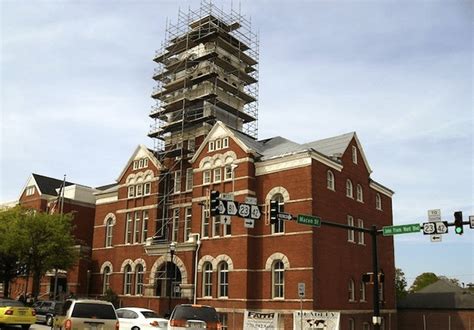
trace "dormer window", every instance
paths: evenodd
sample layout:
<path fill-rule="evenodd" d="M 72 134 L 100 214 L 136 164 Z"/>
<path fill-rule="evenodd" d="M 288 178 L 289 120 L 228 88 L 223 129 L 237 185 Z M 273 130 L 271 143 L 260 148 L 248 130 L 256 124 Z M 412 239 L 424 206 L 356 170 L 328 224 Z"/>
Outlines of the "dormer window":
<path fill-rule="evenodd" d="M 148 158 L 140 158 L 142 159 L 134 160 L 133 165 L 133 170 L 135 170 L 148 167 Z"/>
<path fill-rule="evenodd" d="M 229 139 L 230 138 L 226 137 L 224 139 L 223 137 L 222 143 L 222 147 L 224 148 L 228 148 L 229 146 Z"/>
<path fill-rule="evenodd" d="M 210 141 L 208 147 L 208 151 L 213 151 L 215 150 L 215 146 L 214 141 Z"/>
<path fill-rule="evenodd" d="M 356 164 L 358 163 L 357 158 L 357 148 L 356 146 L 352 146 L 352 161 L 355 165 Z"/>

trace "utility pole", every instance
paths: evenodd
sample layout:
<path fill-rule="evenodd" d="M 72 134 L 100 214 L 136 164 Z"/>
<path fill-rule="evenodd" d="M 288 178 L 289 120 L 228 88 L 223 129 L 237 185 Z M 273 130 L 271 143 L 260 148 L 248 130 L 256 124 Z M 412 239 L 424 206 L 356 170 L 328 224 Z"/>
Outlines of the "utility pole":
<path fill-rule="evenodd" d="M 372 245 L 372 254 L 373 278 L 374 285 L 373 292 L 373 315 L 372 322 L 374 326 L 374 330 L 380 330 L 381 319 L 380 314 L 379 286 L 379 273 L 378 266 L 377 243 L 377 229 L 374 224 L 371 231 Z"/>

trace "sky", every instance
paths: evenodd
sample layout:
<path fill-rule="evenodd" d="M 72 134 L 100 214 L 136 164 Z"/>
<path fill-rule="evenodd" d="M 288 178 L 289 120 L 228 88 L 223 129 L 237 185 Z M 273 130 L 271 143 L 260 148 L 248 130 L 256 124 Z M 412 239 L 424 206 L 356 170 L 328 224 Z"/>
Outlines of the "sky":
<path fill-rule="evenodd" d="M 395 225 L 427 222 L 427 210 L 440 208 L 443 220 L 453 222 L 453 211 L 462 211 L 465 219 L 474 214 L 473 171 L 474 166 L 473 73 L 473 4 L 469 1 L 311 1 L 259 0 L 235 2 L 214 0 L 213 4 L 226 11 L 233 7 L 251 21 L 253 30 L 259 35 L 259 64 L 258 139 L 280 135 L 300 144 L 349 132 L 356 131 L 372 170 L 372 179 L 393 190 L 393 216 Z M 139 143 L 153 148 L 153 142 L 147 135 L 152 121 L 148 115 L 154 102 L 150 95 L 155 84 L 151 77 L 156 64 L 151 60 L 164 39 L 167 20 L 176 24 L 179 8 L 184 12 L 200 9 L 200 1 L 128 0 L 0 0 L 0 92 L 0 203 L 17 199 L 32 172 L 60 179 L 66 174 L 69 181 L 95 187 L 115 182 L 129 158 Z M 409 284 L 421 273 L 430 272 L 474 284 L 474 230 L 465 225 L 463 235 L 455 235 L 452 229 L 436 244 L 421 233 L 395 236 L 395 266 L 401 268 Z"/>

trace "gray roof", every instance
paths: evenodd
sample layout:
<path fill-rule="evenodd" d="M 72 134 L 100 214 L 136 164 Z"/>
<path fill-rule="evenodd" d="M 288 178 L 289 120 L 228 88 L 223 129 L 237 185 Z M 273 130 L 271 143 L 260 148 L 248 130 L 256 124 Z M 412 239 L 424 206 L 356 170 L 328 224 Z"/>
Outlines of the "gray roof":
<path fill-rule="evenodd" d="M 445 280 L 441 279 L 417 292 L 409 294 L 397 303 L 397 307 L 400 309 L 468 309 L 474 310 L 474 295 L 473 293 Z"/>
<path fill-rule="evenodd" d="M 229 128 L 233 131 L 234 135 L 246 145 L 250 149 L 260 155 L 262 160 L 267 160 L 273 158 L 306 151 L 312 149 L 328 157 L 339 156 L 346 150 L 351 140 L 354 136 L 356 132 L 352 132 L 337 136 L 311 142 L 310 143 L 300 144 L 282 137 L 278 136 L 262 140 L 257 140 L 239 131 Z"/>

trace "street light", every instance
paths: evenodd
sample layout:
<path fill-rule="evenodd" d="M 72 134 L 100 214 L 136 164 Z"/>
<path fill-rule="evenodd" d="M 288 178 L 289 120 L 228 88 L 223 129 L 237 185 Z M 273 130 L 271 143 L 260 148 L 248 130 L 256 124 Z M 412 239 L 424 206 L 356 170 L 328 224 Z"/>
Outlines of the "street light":
<path fill-rule="evenodd" d="M 193 243 L 195 243 L 197 246 L 195 253 L 194 278 L 193 301 L 193 304 L 196 304 L 197 298 L 197 267 L 199 254 L 199 250 L 201 245 L 200 234 L 198 233 L 190 233 L 189 236 L 188 242 Z"/>
<path fill-rule="evenodd" d="M 169 276 L 171 277 L 169 282 L 170 282 L 169 287 L 170 289 L 169 294 L 168 309 L 170 315 L 171 313 L 171 302 L 173 291 L 173 283 L 174 277 Z M 173 260 L 174 255 L 176 250 L 176 241 L 175 243 L 174 241 L 169 244 L 170 256 L 170 261 L 172 265 L 174 265 Z M 171 267 L 171 272 L 175 271 L 174 270 L 174 267 Z"/>

